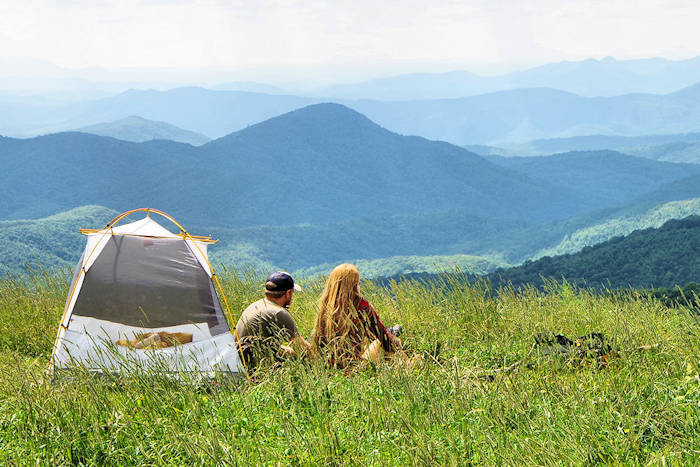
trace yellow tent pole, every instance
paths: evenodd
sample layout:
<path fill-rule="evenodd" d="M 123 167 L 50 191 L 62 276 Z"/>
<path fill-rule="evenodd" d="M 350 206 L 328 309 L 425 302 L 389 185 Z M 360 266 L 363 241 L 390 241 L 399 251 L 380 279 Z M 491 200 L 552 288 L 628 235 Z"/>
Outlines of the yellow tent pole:
<path fill-rule="evenodd" d="M 57 334 L 55 339 L 51 358 L 49 364 L 48 370 L 48 374 L 51 375 L 53 371 L 55 353 L 57 349 L 59 339 L 61 335 L 62 326 L 64 328 L 63 321 L 64 321 L 71 303 L 72 302 L 72 298 L 78 283 L 84 273 L 84 269 L 81 264 L 81 268 L 78 275 L 70 290 L 69 296 L 59 323 Z"/>
<path fill-rule="evenodd" d="M 186 229 L 171 216 L 164 212 L 156 209 L 148 208 L 138 208 L 131 210 L 127 211 L 119 215 L 110 221 L 105 227 L 105 228 L 113 227 L 122 220 L 132 214 L 139 212 L 146 212 L 147 214 L 152 213 L 156 213 L 169 220 L 179 228 L 181 232 L 186 233 Z"/>
<path fill-rule="evenodd" d="M 218 243 L 218 240 L 213 240 L 207 236 L 199 236 L 189 235 L 189 237 L 203 243 L 212 244 Z M 115 232 L 111 235 L 118 236 L 135 237 L 166 238 L 173 238 L 171 237 L 147 236 L 138 234 L 118 233 Z M 104 231 L 104 229 L 88 229 L 82 228 L 79 233 L 85 234 L 100 233 Z M 181 233 L 175 236 L 183 238 L 186 236 Z"/>

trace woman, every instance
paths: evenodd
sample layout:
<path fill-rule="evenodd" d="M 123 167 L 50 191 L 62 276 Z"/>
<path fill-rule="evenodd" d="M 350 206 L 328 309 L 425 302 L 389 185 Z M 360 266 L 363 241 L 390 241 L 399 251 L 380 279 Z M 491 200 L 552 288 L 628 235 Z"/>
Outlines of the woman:
<path fill-rule="evenodd" d="M 360 295 L 360 274 L 356 265 L 344 263 L 338 266 L 331 272 L 320 300 L 319 311 L 311 338 L 311 345 L 320 353 L 326 355 L 331 365 L 342 368 L 355 361 L 367 360 L 380 361 L 382 350 L 387 357 L 401 350 L 401 343 L 399 339 L 387 331 L 371 304 Z"/>

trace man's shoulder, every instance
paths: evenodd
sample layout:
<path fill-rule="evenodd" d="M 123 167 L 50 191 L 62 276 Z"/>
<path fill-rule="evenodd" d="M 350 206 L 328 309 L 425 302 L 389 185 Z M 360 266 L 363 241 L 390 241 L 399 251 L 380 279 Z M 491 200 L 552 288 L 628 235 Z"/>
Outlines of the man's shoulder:
<path fill-rule="evenodd" d="M 243 314 L 249 314 L 261 308 L 262 308 L 263 300 L 261 299 L 250 304 L 244 309 Z"/>
<path fill-rule="evenodd" d="M 280 312 L 287 312 L 287 310 L 279 305 L 275 303 L 263 298 L 252 303 L 244 310 L 243 314 L 257 314 L 259 313 L 272 314 L 276 315 Z"/>
<path fill-rule="evenodd" d="M 247 308 L 245 309 L 251 309 L 259 307 L 263 305 L 265 301 L 264 299 L 259 299 L 249 304 Z"/>

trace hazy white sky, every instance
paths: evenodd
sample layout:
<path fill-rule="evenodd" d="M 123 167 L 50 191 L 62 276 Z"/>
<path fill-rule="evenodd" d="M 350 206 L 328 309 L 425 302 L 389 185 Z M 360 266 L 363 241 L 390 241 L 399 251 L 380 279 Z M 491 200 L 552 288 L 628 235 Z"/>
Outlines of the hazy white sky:
<path fill-rule="evenodd" d="M 686 58 L 700 54 L 700 3 L 696 0 L 471 0 L 467 1 L 367 0 L 192 0 L 0 0 L 0 55 L 29 57 L 49 61 L 64 67 L 229 68 L 242 70 L 327 69 L 331 75 L 347 69 L 373 70 L 377 73 L 469 69 L 476 71 L 498 71 L 547 62 L 610 55 L 620 59 L 653 57 Z"/>

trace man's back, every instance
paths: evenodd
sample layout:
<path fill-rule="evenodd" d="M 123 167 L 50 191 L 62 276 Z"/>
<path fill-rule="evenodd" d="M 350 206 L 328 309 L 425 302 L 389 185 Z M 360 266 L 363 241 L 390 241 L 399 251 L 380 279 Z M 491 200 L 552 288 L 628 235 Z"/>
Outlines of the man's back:
<path fill-rule="evenodd" d="M 251 366 L 255 366 L 260 359 L 266 355 L 276 356 L 279 350 L 279 344 L 288 342 L 299 335 L 297 327 L 289 312 L 283 307 L 267 299 L 263 298 L 249 305 L 242 314 L 236 326 L 237 333 L 241 340 L 242 350 L 247 363 Z"/>

